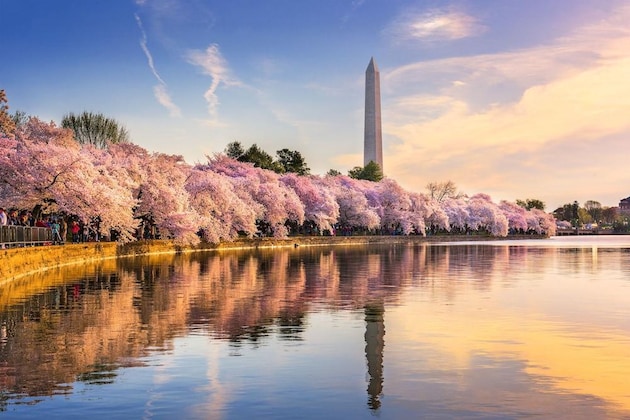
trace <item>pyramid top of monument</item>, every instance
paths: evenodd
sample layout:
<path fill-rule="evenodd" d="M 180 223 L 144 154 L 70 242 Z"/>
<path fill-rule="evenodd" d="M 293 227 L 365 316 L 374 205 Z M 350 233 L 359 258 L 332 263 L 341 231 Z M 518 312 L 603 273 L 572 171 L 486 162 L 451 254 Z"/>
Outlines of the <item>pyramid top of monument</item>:
<path fill-rule="evenodd" d="M 375 60 L 374 57 L 371 57 L 371 59 L 366 70 L 367 71 L 373 71 L 378 72 L 379 70 Z"/>

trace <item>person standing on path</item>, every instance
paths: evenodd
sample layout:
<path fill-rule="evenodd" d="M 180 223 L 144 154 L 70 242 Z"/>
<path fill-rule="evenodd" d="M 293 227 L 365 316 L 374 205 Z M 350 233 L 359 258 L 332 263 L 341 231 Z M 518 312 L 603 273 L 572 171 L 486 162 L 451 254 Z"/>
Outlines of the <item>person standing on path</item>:
<path fill-rule="evenodd" d="M 8 222 L 8 219 L 7 214 L 4 209 L 5 208 L 0 207 L 0 229 L 6 229 L 3 227 L 7 226 Z M 4 249 L 5 247 L 4 243 L 0 244 L 0 249 Z M 1 239 L 0 241 L 1 243 Z"/>
<path fill-rule="evenodd" d="M 73 219 L 71 226 L 72 239 L 73 243 L 78 243 L 80 239 L 79 231 L 80 233 L 80 227 L 77 221 Z"/>
<path fill-rule="evenodd" d="M 60 225 L 57 219 L 54 219 L 51 225 L 53 240 L 53 244 L 57 243 L 61 244 L 62 242 L 60 234 Z"/>

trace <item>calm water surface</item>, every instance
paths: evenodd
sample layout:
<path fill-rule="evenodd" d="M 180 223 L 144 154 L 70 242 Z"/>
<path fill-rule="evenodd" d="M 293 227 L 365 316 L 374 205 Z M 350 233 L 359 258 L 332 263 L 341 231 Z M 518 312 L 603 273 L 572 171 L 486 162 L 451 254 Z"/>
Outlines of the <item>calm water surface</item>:
<path fill-rule="evenodd" d="M 201 418 L 232 419 L 255 418 L 317 419 L 500 418 L 630 418 L 630 237 L 573 237 L 548 240 L 285 249 L 269 251 L 224 251 L 219 253 L 127 259 L 43 273 L 0 288 L 0 418 Z"/>

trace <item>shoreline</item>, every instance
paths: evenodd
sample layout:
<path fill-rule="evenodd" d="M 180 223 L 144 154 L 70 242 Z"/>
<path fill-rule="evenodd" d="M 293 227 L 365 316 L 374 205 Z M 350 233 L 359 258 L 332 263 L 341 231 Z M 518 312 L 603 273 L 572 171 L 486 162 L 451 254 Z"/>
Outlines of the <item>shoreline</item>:
<path fill-rule="evenodd" d="M 141 256 L 165 254 L 176 254 L 199 252 L 214 252 L 227 250 L 267 249 L 305 246 L 309 247 L 320 246 L 351 246 L 377 244 L 416 243 L 511 240 L 528 239 L 543 239 L 548 237 L 540 235 L 524 235 L 501 237 L 494 237 L 487 235 L 439 235 L 433 236 L 298 236 L 284 239 L 266 238 L 243 239 L 215 244 L 202 243 L 194 246 L 186 246 L 178 245 L 169 240 L 160 240 L 140 241 L 122 244 L 114 242 L 89 242 L 85 243 L 0 249 L 0 288 L 19 278 L 60 267 L 120 258 L 131 258 Z"/>

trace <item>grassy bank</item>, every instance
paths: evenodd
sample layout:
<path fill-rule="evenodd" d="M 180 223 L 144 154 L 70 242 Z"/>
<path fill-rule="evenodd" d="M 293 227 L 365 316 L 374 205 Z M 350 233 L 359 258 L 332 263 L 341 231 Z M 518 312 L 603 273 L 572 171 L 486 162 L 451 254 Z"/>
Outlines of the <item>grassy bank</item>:
<path fill-rule="evenodd" d="M 231 242 L 227 242 L 216 245 L 210 244 L 202 244 L 195 246 L 182 246 L 166 240 L 142 241 L 123 244 L 107 242 L 73 244 L 6 249 L 0 250 L 0 287 L 18 278 L 44 270 L 76 264 L 91 263 L 97 261 L 144 255 L 169 254 L 176 254 L 186 252 L 204 252 L 220 250 L 308 246 L 345 245 L 358 245 L 374 243 L 418 243 L 440 241 L 480 240 L 499 239 L 487 236 L 474 235 L 470 236 L 435 236 L 431 237 L 409 236 L 360 236 L 338 237 L 293 237 L 286 239 L 263 238 L 257 239 L 242 239 Z M 518 239 L 518 237 L 510 237 L 505 239 Z M 532 239 L 532 235 L 523 238 Z"/>

